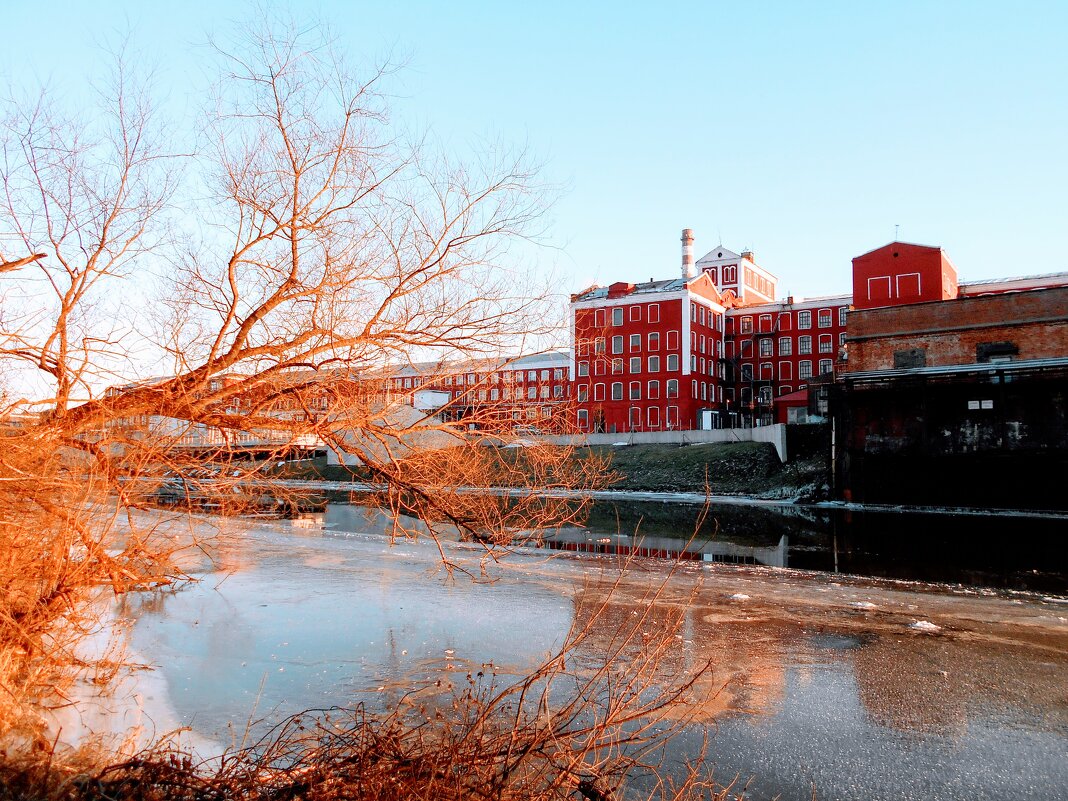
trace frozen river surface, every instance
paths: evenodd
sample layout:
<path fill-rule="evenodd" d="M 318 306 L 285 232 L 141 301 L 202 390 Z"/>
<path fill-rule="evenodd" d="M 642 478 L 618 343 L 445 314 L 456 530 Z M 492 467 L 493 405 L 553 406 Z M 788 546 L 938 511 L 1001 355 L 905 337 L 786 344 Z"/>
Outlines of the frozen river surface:
<path fill-rule="evenodd" d="M 748 798 L 821 799 L 1068 799 L 1068 603 L 1063 598 L 856 579 L 796 571 L 693 563 L 669 576 L 665 565 L 644 560 L 619 586 L 606 609 L 609 617 L 634 613 L 651 585 L 666 581 L 665 599 L 687 604 L 677 655 L 688 665 L 712 657 L 710 681 L 724 688 L 700 712 L 700 721 L 675 742 L 678 757 L 695 751 L 705 729 L 713 734 L 710 751 L 719 778 L 752 778 Z M 443 572 L 436 545 L 426 540 L 390 543 L 379 533 L 385 521 L 335 506 L 327 528 L 308 529 L 286 523 L 230 526 L 215 543 L 215 564 L 202 567 L 200 582 L 177 593 L 142 597 L 129 603 L 134 650 L 158 669 L 148 709 L 169 709 L 172 718 L 220 746 L 240 742 L 247 725 L 255 732 L 291 713 L 364 701 L 379 707 L 391 705 L 406 689 L 463 675 L 488 663 L 499 673 L 521 675 L 561 643 L 575 616 L 576 597 L 618 575 L 616 560 L 531 551 L 517 553 L 490 568 L 493 583 Z M 445 543 L 446 554 L 477 575 L 480 551 L 476 546 Z"/>

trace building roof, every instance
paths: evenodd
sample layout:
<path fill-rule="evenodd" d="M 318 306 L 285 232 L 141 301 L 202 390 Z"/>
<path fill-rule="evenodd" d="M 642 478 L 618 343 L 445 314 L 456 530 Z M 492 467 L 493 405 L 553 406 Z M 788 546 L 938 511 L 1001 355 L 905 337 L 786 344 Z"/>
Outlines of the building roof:
<path fill-rule="evenodd" d="M 1068 285 L 1068 272 L 1053 273 L 1019 276 L 963 282 L 958 283 L 959 291 L 992 289 L 1002 286 L 1009 288 L 1014 288 L 1018 286 L 1023 290 L 1028 284 L 1033 285 L 1037 288 L 1044 288 L 1049 286 Z"/>
<path fill-rule="evenodd" d="M 906 247 L 917 248 L 930 251 L 942 251 L 941 246 L 932 246 L 895 240 L 854 257 L 854 260 L 866 257 L 885 249 L 892 247 Z"/>
<path fill-rule="evenodd" d="M 687 281 L 681 277 L 673 279 L 650 281 L 631 285 L 625 296 L 631 295 L 679 291 L 686 285 Z M 604 299 L 609 296 L 610 286 L 596 286 L 572 296 L 572 302 L 577 302 Z"/>

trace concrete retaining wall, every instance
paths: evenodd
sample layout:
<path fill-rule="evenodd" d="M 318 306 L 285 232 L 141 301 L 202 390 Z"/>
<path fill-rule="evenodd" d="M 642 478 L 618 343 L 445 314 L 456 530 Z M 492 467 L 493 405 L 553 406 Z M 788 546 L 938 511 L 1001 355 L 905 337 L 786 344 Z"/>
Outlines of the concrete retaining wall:
<path fill-rule="evenodd" d="M 624 442 L 629 445 L 650 444 L 684 444 L 740 442 L 764 442 L 773 444 L 782 463 L 787 461 L 786 424 L 776 424 L 762 427 L 706 430 L 606 433 L 560 436 L 547 436 L 541 439 L 559 444 L 596 445 L 611 445 Z"/>

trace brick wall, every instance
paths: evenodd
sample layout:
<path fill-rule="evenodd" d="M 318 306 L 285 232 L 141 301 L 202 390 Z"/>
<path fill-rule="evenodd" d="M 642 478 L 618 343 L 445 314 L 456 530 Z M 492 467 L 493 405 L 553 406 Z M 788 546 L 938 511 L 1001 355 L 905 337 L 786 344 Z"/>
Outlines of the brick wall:
<path fill-rule="evenodd" d="M 1068 356 L 1068 286 L 1019 293 L 986 296 L 855 311 L 849 317 L 847 372 L 895 369 L 895 355 L 910 350 L 923 352 L 918 356 L 928 367 L 976 363 L 977 346 L 987 343 L 1005 343 L 1012 358 L 1020 360 Z M 908 365 L 916 366 L 914 359 Z"/>

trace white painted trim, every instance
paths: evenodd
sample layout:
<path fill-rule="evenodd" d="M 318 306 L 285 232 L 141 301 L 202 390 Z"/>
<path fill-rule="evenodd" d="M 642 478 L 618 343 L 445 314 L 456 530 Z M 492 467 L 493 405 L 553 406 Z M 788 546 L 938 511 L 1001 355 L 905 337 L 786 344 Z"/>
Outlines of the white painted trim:
<path fill-rule="evenodd" d="M 918 272 L 912 272 L 914 273 L 898 274 L 895 275 L 895 289 L 897 298 L 901 298 L 900 281 L 902 277 L 910 277 L 915 276 L 917 279 L 918 297 L 922 297 L 922 275 Z"/>
<path fill-rule="evenodd" d="M 688 291 L 682 301 L 682 321 L 681 340 L 680 344 L 681 348 L 681 374 L 685 376 L 690 374 L 690 355 L 691 351 L 690 334 L 690 325 L 691 303 L 690 294 Z"/>
<path fill-rule="evenodd" d="M 569 351 L 569 381 L 574 382 L 577 376 L 576 367 L 577 350 L 576 335 L 576 315 L 574 306 L 572 305 L 569 310 L 569 340 L 571 344 Z"/>

